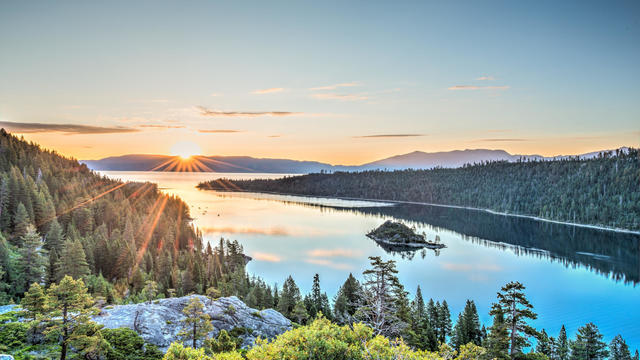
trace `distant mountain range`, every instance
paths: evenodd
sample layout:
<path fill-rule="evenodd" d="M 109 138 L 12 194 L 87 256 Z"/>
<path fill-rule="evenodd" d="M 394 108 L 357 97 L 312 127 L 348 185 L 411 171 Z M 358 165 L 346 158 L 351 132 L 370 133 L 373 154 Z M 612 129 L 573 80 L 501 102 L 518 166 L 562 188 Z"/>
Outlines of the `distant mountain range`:
<path fill-rule="evenodd" d="M 442 152 L 436 152 L 430 153 L 418 151 L 391 157 L 368 163 L 354 166 L 334 165 L 313 161 L 301 161 L 286 159 L 257 158 L 246 156 L 195 156 L 187 161 L 175 156 L 137 154 L 103 158 L 99 160 L 80 160 L 92 170 L 131 171 L 166 171 L 217 172 L 276 173 L 300 174 L 324 171 L 342 171 L 385 170 L 398 170 L 410 168 L 419 169 L 427 169 L 435 167 L 453 168 L 485 161 L 515 161 L 519 159 L 536 160 L 550 160 L 572 157 L 563 155 L 552 157 L 545 157 L 538 155 L 514 155 L 502 150 L 471 149 Z M 591 158 L 607 150 L 578 155 L 581 158 Z M 620 148 L 623 152 L 628 148 Z"/>

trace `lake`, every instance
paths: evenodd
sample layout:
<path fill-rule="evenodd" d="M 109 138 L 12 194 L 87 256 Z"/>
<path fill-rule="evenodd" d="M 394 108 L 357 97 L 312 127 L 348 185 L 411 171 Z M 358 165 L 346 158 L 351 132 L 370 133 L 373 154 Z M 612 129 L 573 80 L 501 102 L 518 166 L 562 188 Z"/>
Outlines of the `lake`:
<path fill-rule="evenodd" d="M 622 334 L 632 350 L 640 346 L 640 236 L 491 214 L 479 211 L 419 205 L 245 193 L 202 191 L 195 188 L 198 182 L 221 177 L 234 178 L 275 178 L 283 175 L 265 174 L 136 172 L 103 171 L 105 175 L 127 181 L 148 181 L 157 183 L 163 191 L 179 196 L 190 206 L 195 225 L 202 230 L 205 241 L 217 242 L 220 237 L 238 240 L 253 259 L 248 265 L 248 271 L 272 283 L 281 284 L 290 273 L 303 293 L 310 291 L 313 275 L 320 274 L 322 288 L 331 298 L 350 273 L 360 279 L 362 271 L 369 266 L 368 255 L 396 260 L 400 279 L 412 297 L 419 284 L 426 299 L 448 300 L 454 322 L 468 298 L 475 301 L 483 324 L 490 326 L 489 308 L 502 285 L 512 280 L 522 282 L 526 287 L 526 294 L 540 316 L 531 324 L 555 337 L 563 323 L 572 337 L 576 329 L 588 322 L 596 323 L 608 342 L 618 333 Z M 364 235 L 388 219 L 400 220 L 426 234 L 428 241 L 438 236 L 447 247 L 437 252 L 429 250 L 399 253 L 383 249 Z"/>

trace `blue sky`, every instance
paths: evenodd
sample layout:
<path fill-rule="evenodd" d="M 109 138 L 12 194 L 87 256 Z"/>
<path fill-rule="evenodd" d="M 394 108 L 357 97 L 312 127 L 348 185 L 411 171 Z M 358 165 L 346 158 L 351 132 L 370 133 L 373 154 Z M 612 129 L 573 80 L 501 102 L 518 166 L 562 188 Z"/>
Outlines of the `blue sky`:
<path fill-rule="evenodd" d="M 196 143 L 204 154 L 243 155 L 320 160 L 335 163 L 359 163 L 414 150 L 435 151 L 470 148 L 502 148 L 513 153 L 572 154 L 622 146 L 639 146 L 640 140 L 640 2 L 539 1 L 339 2 L 116 2 L 43 2 L 3 1 L 0 10 L 0 125 L 69 155 L 87 159 L 129 153 L 168 153 L 177 140 Z"/>

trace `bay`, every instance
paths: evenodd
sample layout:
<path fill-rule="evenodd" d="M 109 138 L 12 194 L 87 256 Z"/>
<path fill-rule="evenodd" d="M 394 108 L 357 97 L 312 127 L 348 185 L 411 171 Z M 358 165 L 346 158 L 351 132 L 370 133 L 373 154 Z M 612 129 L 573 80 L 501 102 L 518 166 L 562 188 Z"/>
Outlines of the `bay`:
<path fill-rule="evenodd" d="M 425 298 L 448 302 L 454 321 L 468 299 L 475 300 L 483 325 L 490 326 L 489 309 L 500 287 L 510 281 L 520 281 L 527 287 L 526 293 L 539 316 L 532 324 L 555 337 L 564 323 L 570 335 L 587 322 L 593 322 L 600 328 L 607 342 L 620 332 L 632 349 L 640 347 L 640 290 L 637 285 L 640 280 L 640 236 L 492 214 L 486 212 L 421 205 L 234 192 L 201 191 L 194 187 L 199 182 L 216 178 L 277 178 L 284 174 L 247 174 L 102 171 L 105 175 L 127 181 L 148 181 L 156 183 L 165 192 L 179 196 L 189 205 L 194 223 L 203 233 L 204 240 L 215 244 L 221 237 L 238 240 L 253 259 L 247 266 L 249 272 L 272 284 L 281 284 L 288 275 L 292 275 L 304 294 L 310 290 L 313 274 L 320 274 L 322 288 L 331 298 L 350 272 L 358 278 L 369 263 L 368 256 L 376 256 L 396 260 L 401 281 L 412 295 L 419 284 Z M 432 241 L 437 236 L 447 247 L 439 251 L 397 252 L 382 248 L 364 234 L 388 219 L 400 220 L 422 232 Z"/>

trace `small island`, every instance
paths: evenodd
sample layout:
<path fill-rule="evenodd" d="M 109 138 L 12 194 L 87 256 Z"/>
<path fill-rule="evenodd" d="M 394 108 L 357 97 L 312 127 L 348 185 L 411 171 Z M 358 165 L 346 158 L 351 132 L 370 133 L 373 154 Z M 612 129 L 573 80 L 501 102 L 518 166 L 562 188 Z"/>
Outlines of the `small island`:
<path fill-rule="evenodd" d="M 377 228 L 366 234 L 366 236 L 374 240 L 380 244 L 394 247 L 398 250 L 405 249 L 409 249 L 413 250 L 417 248 L 421 248 L 440 249 L 446 247 L 446 245 L 436 242 L 430 242 L 425 240 L 425 235 L 416 233 L 413 229 L 401 223 L 390 220 L 387 220 Z"/>

